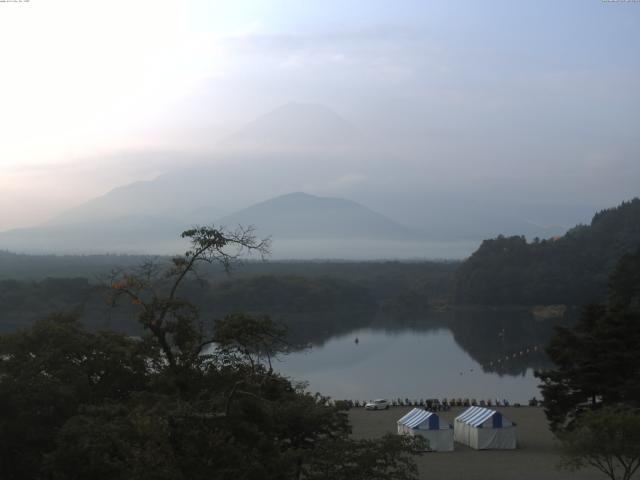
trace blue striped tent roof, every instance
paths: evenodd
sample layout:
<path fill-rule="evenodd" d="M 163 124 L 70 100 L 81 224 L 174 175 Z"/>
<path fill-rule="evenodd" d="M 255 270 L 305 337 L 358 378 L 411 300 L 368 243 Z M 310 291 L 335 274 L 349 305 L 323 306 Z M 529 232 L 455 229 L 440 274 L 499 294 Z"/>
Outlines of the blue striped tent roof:
<path fill-rule="evenodd" d="M 404 425 L 410 428 L 417 428 L 425 423 L 428 423 L 430 429 L 439 429 L 439 418 L 437 414 L 417 408 L 414 408 L 409 412 L 398 420 L 398 424 Z"/>
<path fill-rule="evenodd" d="M 461 422 L 476 427 L 481 425 L 490 418 L 491 418 L 495 415 L 499 416 L 499 422 L 494 422 L 495 426 L 502 426 L 501 415 L 499 412 L 482 407 L 473 406 L 464 411 L 462 414 L 455 418 L 456 421 Z"/>

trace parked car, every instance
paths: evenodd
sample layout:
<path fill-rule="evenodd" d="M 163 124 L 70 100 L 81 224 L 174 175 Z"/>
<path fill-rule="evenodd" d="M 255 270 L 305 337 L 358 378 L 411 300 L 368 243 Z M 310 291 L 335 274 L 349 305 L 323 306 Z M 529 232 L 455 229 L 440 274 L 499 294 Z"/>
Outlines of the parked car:
<path fill-rule="evenodd" d="M 389 401 L 385 399 L 377 399 L 370 402 L 369 402 L 365 405 L 365 409 L 370 410 L 377 410 L 388 409 L 390 405 Z"/>

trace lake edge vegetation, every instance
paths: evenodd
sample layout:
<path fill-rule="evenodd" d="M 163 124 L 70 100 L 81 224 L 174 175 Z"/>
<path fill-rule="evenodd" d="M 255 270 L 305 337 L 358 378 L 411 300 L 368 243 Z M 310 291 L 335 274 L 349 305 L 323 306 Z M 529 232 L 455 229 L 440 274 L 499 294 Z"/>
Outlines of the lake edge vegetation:
<path fill-rule="evenodd" d="M 640 335 L 640 247 L 635 253 L 623 255 L 609 279 L 609 294 L 606 302 L 585 306 L 581 317 L 574 326 L 558 328 L 547 349 L 548 355 L 555 364 L 555 368 L 535 373 L 542 380 L 543 405 L 552 430 L 561 442 L 564 456 L 562 466 L 574 470 L 591 467 L 599 470 L 613 480 L 629 480 L 640 467 Z"/>
<path fill-rule="evenodd" d="M 303 385 L 295 385 L 271 369 L 271 359 L 289 349 L 283 331 L 268 318 L 238 314 L 225 317 L 212 326 L 201 320 L 195 307 L 180 297 L 180 285 L 188 275 L 193 274 L 199 262 L 217 262 L 229 269 L 239 251 L 228 253 L 227 246 L 267 253 L 267 244 L 255 239 L 249 231 L 226 232 L 206 227 L 185 232 L 193 247 L 184 256 L 175 257 L 171 270 L 159 270 L 152 264 L 141 265 L 137 271 L 115 271 L 110 283 L 114 300 L 125 299 L 138 310 L 137 318 L 146 333 L 140 339 L 113 332 L 88 332 L 74 316 L 58 314 L 37 322 L 32 327 L 0 336 L 0 475 L 7 479 L 196 479 L 200 478 L 257 479 L 416 479 L 417 469 L 411 453 L 426 447 L 420 440 L 389 436 L 376 440 L 352 440 L 345 411 L 329 403 L 327 398 L 307 392 Z"/>

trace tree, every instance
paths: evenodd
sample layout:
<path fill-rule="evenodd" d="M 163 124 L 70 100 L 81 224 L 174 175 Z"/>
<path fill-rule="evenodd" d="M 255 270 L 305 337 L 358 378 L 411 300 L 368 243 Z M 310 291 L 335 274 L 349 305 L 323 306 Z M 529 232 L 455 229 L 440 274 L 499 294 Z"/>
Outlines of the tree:
<path fill-rule="evenodd" d="M 578 225 L 559 237 L 529 243 L 521 236 L 506 237 L 501 235 L 493 239 L 483 241 L 478 250 L 460 265 L 456 272 L 455 287 L 455 298 L 458 303 L 498 305 L 545 305 L 556 304 L 583 305 L 594 301 L 599 302 L 605 299 L 607 288 L 607 277 L 622 255 L 635 251 L 640 243 L 640 198 L 635 198 L 616 207 L 595 214 L 590 225 Z"/>
<path fill-rule="evenodd" d="M 244 314 L 232 314 L 216 322 L 215 334 L 213 338 L 221 352 L 239 355 L 248 361 L 253 371 L 263 358 L 268 364 L 269 372 L 273 372 L 272 359 L 279 353 L 287 351 L 288 343 L 285 339 L 286 330 L 272 321 L 268 316 L 254 317 Z"/>
<path fill-rule="evenodd" d="M 418 473 L 415 463 L 411 456 L 411 452 L 426 451 L 428 442 L 421 436 L 410 437 L 387 434 L 380 440 L 369 440 L 325 442 L 318 449 L 321 454 L 314 457 L 305 468 L 303 478 L 310 480 L 400 480 L 413 477 Z"/>
<path fill-rule="evenodd" d="M 546 351 L 557 368 L 536 373 L 542 382 L 545 411 L 554 431 L 559 432 L 571 428 L 578 412 L 588 404 L 592 408 L 621 403 L 640 406 L 640 351 L 637 346 L 640 342 L 640 310 L 637 299 L 640 288 L 640 252 L 623 257 L 613 273 L 608 304 L 587 306 L 577 324 L 571 328 L 559 328 Z"/>
<path fill-rule="evenodd" d="M 597 410 L 584 412 L 578 419 L 574 428 L 560 435 L 563 451 L 563 466 L 572 470 L 577 470 L 590 466 L 595 468 L 607 475 L 612 480 L 630 480 L 640 466 L 640 408 L 616 407 L 607 407 Z"/>
<path fill-rule="evenodd" d="M 127 401 L 134 391 L 144 390 L 152 372 L 150 366 L 157 353 L 150 345 L 113 332 L 88 333 L 76 317 L 68 315 L 54 315 L 38 322 L 31 329 L 0 335 L 0 447 L 0 478 L 7 479 L 38 478 L 44 454 L 54 447 L 56 432 L 85 404 Z"/>
<path fill-rule="evenodd" d="M 135 271 L 116 271 L 111 275 L 110 284 L 113 294 L 111 300 L 115 303 L 119 297 L 127 297 L 139 310 L 138 319 L 141 325 L 152 334 L 158 343 L 171 370 L 180 375 L 183 366 L 189 367 L 192 363 L 198 361 L 203 349 L 213 341 L 208 337 L 203 324 L 198 322 L 198 313 L 194 306 L 179 296 L 179 288 L 188 276 L 197 274 L 197 268 L 200 263 L 219 263 L 228 273 L 243 254 L 256 253 L 263 257 L 269 253 L 270 239 L 257 239 L 252 228 L 238 227 L 234 232 L 212 227 L 198 227 L 182 232 L 181 237 L 190 239 L 191 247 L 184 255 L 173 257 L 171 267 L 163 271 L 154 261 L 146 261 Z"/>
<path fill-rule="evenodd" d="M 417 471 L 410 455 L 411 444 L 396 437 L 363 442 L 351 440 L 347 413 L 318 394 L 313 395 L 273 370 L 270 359 L 288 350 L 283 330 L 267 318 L 239 314 L 223 318 L 214 329 L 199 318 L 198 311 L 179 294 L 186 277 L 196 273 L 199 262 L 219 262 L 227 271 L 243 249 L 266 254 L 269 243 L 255 239 L 250 230 L 239 230 L 231 234 L 207 227 L 184 231 L 183 236 L 191 239 L 192 247 L 184 256 L 174 258 L 169 269 L 163 272 L 157 264 L 148 261 L 135 271 L 115 272 L 110 283 L 115 300 L 127 297 L 138 310 L 138 320 L 147 332 L 141 340 L 116 334 L 87 332 L 77 320 L 58 315 L 22 332 L 0 336 L 0 470 L 3 479 L 115 479 L 140 480 L 163 479 L 194 480 L 215 478 L 228 479 L 320 479 L 323 466 L 336 465 L 337 478 L 375 478 L 414 479 Z"/>

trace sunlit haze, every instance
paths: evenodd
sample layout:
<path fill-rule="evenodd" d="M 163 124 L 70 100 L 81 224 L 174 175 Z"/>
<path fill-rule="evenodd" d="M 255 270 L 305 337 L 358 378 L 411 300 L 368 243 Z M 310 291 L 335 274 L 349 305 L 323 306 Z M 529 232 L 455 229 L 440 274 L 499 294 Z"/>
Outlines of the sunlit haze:
<path fill-rule="evenodd" d="M 235 197 L 226 194 L 215 202 L 224 216 L 277 195 L 298 191 L 357 201 L 407 226 L 427 230 L 446 223 L 469 224 L 461 215 L 470 207 L 480 215 L 501 205 L 510 210 L 495 213 L 538 225 L 557 224 L 564 228 L 589 219 L 587 213 L 638 195 L 640 182 L 640 89 L 640 8 L 632 3 L 592 0 L 494 1 L 370 1 L 110 1 L 33 0 L 26 3 L 0 3 L 0 133 L 0 230 L 38 225 L 112 189 L 198 163 L 234 169 L 225 151 L 245 128 L 250 140 L 272 134 L 271 126 L 250 130 L 254 120 L 292 102 L 325 109 L 345 124 L 326 133 L 320 154 L 316 142 L 317 128 L 306 132 L 294 113 L 273 128 L 290 132 L 291 138 L 253 145 L 250 158 L 242 158 L 245 179 L 254 166 L 277 172 L 234 187 L 252 191 Z M 301 151 L 292 168 L 277 153 L 293 145 Z M 508 227 L 497 225 L 476 234 L 497 234 Z"/>
<path fill-rule="evenodd" d="M 479 480 L 638 478 L 640 455 L 640 0 L 0 0 L 0 480 L 44 479 Z"/>

